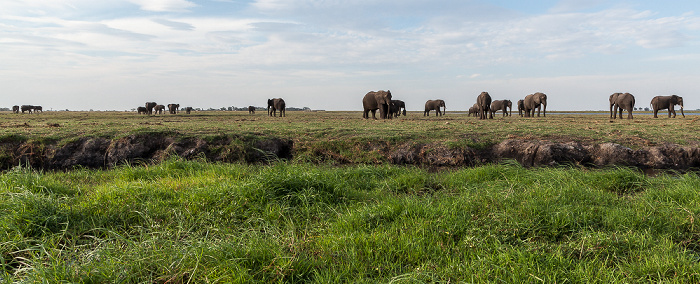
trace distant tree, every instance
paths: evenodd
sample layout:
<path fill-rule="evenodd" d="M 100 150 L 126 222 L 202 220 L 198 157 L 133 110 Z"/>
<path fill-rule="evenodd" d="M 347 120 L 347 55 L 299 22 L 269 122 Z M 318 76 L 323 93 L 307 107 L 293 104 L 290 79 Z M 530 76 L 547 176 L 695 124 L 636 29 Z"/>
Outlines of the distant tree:
<path fill-rule="evenodd" d="M 10 111 L 10 108 L 0 108 L 0 111 Z"/>
<path fill-rule="evenodd" d="M 232 111 L 235 109 L 232 107 L 228 107 L 227 109 L 228 111 Z"/>
<path fill-rule="evenodd" d="M 649 111 L 650 110 L 647 106 L 645 109 L 644 107 L 644 111 Z"/>

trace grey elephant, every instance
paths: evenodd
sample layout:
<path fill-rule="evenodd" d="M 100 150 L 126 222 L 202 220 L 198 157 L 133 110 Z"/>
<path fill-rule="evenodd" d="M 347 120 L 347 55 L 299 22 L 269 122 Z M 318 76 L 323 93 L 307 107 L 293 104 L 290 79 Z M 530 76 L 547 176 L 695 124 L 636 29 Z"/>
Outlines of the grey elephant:
<path fill-rule="evenodd" d="M 385 91 L 381 90 L 376 92 L 372 91 L 368 92 L 363 98 L 362 102 L 363 104 L 363 118 L 368 119 L 370 110 L 372 113 L 372 118 L 376 120 L 376 111 L 379 110 L 381 119 L 391 119 L 389 112 L 392 96 L 390 90 Z"/>
<path fill-rule="evenodd" d="M 268 99 L 268 107 L 267 105 L 268 111 L 268 115 L 271 116 L 277 116 L 277 110 L 281 111 L 280 112 L 280 117 L 282 117 L 286 116 L 286 114 L 285 110 L 286 106 L 285 101 L 281 98 L 274 98 L 272 99 Z"/>
<path fill-rule="evenodd" d="M 519 116 L 523 117 L 524 114 L 523 113 L 525 109 L 524 106 L 524 100 L 520 99 L 522 100 L 518 100 L 517 104 L 518 108 Z"/>
<path fill-rule="evenodd" d="M 487 119 L 487 115 L 489 119 L 493 119 L 493 115 L 490 111 L 490 108 L 492 101 L 491 97 L 488 92 L 482 92 L 477 98 L 477 102 L 476 102 L 478 109 L 479 115 L 479 119 Z"/>
<path fill-rule="evenodd" d="M 27 111 L 31 114 L 33 112 L 34 108 L 34 106 L 32 105 L 22 105 L 20 108 L 22 113 L 26 113 L 24 112 Z"/>
<path fill-rule="evenodd" d="M 617 119 L 618 108 L 619 112 L 620 119 L 622 119 L 622 114 L 623 110 L 628 110 L 628 119 L 633 119 L 633 115 L 632 112 L 634 108 L 635 103 L 635 99 L 633 95 L 629 93 L 615 93 L 610 95 L 609 99 L 610 109 L 610 119 Z"/>
<path fill-rule="evenodd" d="M 138 107 L 137 108 L 137 113 L 140 114 L 147 114 L 147 110 L 146 107 L 140 106 Z"/>
<path fill-rule="evenodd" d="M 435 110 L 436 112 L 436 116 L 441 116 L 445 114 L 446 110 L 445 101 L 441 99 L 438 99 L 434 100 L 429 100 L 425 102 L 424 116 L 430 116 L 430 114 L 429 114 L 431 110 Z M 440 110 L 441 106 L 443 109 L 443 111 Z"/>
<path fill-rule="evenodd" d="M 670 118 L 673 112 L 673 118 L 676 118 L 675 105 L 679 105 L 681 113 L 685 117 L 683 109 L 684 107 L 683 102 L 683 98 L 679 96 L 675 95 L 669 96 L 657 96 L 652 99 L 650 104 L 653 110 L 654 118 L 657 118 L 657 114 L 659 110 L 668 109 L 668 117 Z"/>
<path fill-rule="evenodd" d="M 162 114 L 162 113 L 165 108 L 165 106 L 163 105 L 156 105 L 154 108 L 155 115 L 156 114 Z"/>
<path fill-rule="evenodd" d="M 43 114 L 43 107 L 41 106 L 34 106 L 33 109 L 35 113 L 38 112 L 42 112 Z"/>
<path fill-rule="evenodd" d="M 253 106 L 249 106 L 248 108 L 249 114 L 255 114 L 255 107 Z"/>
<path fill-rule="evenodd" d="M 191 107 L 186 107 L 185 110 L 186 114 L 190 114 L 193 108 Z"/>
<path fill-rule="evenodd" d="M 15 105 L 12 107 L 12 112 L 15 113 L 19 113 L 20 107 L 21 106 Z"/>
<path fill-rule="evenodd" d="M 180 105 L 178 104 L 168 104 L 167 106 L 170 114 L 177 114 L 177 112 L 179 108 Z"/>
<path fill-rule="evenodd" d="M 406 111 L 405 102 L 401 100 L 391 100 L 390 103 L 389 116 L 398 117 L 402 114 L 406 117 Z"/>
<path fill-rule="evenodd" d="M 531 116 L 534 117 L 536 107 L 537 109 L 537 116 L 539 117 L 541 112 L 543 114 L 542 116 L 546 117 L 547 96 L 544 93 L 539 92 L 526 96 L 523 103 L 524 104 L 525 114 L 526 118 Z"/>
<path fill-rule="evenodd" d="M 146 102 L 145 105 L 146 110 L 147 108 L 147 113 L 148 115 L 152 115 L 153 114 L 153 110 L 157 104 L 156 102 Z"/>
<path fill-rule="evenodd" d="M 473 113 L 474 117 L 477 117 L 478 115 L 478 106 L 476 103 L 471 107 L 469 108 L 468 113 L 468 117 L 472 115 Z"/>
<path fill-rule="evenodd" d="M 508 112 L 508 108 L 512 114 L 512 102 L 509 100 L 494 100 L 491 104 L 490 109 L 491 115 L 495 114 L 498 110 L 503 111 L 503 117 L 512 115 Z"/>

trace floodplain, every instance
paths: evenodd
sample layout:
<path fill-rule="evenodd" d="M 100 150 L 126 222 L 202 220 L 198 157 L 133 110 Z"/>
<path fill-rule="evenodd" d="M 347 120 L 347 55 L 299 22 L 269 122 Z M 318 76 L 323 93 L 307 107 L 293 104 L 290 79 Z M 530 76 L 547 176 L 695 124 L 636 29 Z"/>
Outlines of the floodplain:
<path fill-rule="evenodd" d="M 632 282 L 695 283 L 700 281 L 700 228 L 694 224 L 700 213 L 700 179 L 695 171 L 661 172 L 648 176 L 635 167 L 588 167 L 584 165 L 527 168 L 512 160 L 437 169 L 391 163 L 382 150 L 407 143 L 443 144 L 449 147 L 483 148 L 510 139 L 592 143 L 616 143 L 634 149 L 670 143 L 698 148 L 698 117 L 652 119 L 648 113 L 635 113 L 635 120 L 610 120 L 607 114 L 548 114 L 546 118 L 500 117 L 485 121 L 448 111 L 444 117 L 424 117 L 418 111 L 393 120 L 362 120 L 360 112 L 288 112 L 284 119 L 238 112 L 196 112 L 192 114 L 144 116 L 126 112 L 50 112 L 28 115 L 0 113 L 0 144 L 63 145 L 82 137 L 120 138 L 132 135 L 216 138 L 225 135 L 276 137 L 293 141 L 292 158 L 249 163 L 242 161 L 220 162 L 171 156 L 157 162 L 143 160 L 116 164 L 107 168 L 38 169 L 19 164 L 1 172 L 0 184 L 0 282 L 93 283 L 345 283 L 349 282 L 412 283 L 504 283 L 543 282 L 572 283 L 628 283 Z"/>

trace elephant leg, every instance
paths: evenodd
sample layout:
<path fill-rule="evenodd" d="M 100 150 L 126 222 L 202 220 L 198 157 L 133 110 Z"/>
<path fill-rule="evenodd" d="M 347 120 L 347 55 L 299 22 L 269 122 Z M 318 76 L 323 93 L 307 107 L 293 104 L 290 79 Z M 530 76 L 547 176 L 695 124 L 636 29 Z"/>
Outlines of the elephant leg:
<path fill-rule="evenodd" d="M 671 118 L 671 113 L 673 113 L 673 118 L 677 117 L 676 116 L 675 108 L 672 106 L 670 107 L 669 108 L 669 118 Z"/>

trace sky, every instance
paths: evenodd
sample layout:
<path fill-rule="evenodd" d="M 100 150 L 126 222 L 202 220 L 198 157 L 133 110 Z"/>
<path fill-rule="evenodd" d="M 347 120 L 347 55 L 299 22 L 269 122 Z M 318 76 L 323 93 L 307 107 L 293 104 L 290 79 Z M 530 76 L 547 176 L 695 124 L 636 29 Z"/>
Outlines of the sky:
<path fill-rule="evenodd" d="M 538 91 L 548 94 L 548 110 L 608 110 L 608 97 L 615 92 L 631 92 L 636 98 L 636 107 L 647 107 L 654 95 L 683 95 L 686 109 L 699 109 L 700 69 L 700 1 L 602 0 L 551 0 L 535 1 L 507 0 L 175 0 L 0 0 L 0 107 L 25 104 L 42 105 L 45 110 L 130 110 L 151 101 L 203 108 L 266 106 L 267 98 L 284 98 L 288 106 L 328 110 L 362 110 L 362 97 L 369 91 L 390 90 L 394 99 L 405 100 L 408 110 L 422 110 L 426 99 L 444 99 L 448 110 L 467 110 L 483 90 L 489 92 L 492 98 L 515 101 Z"/>

